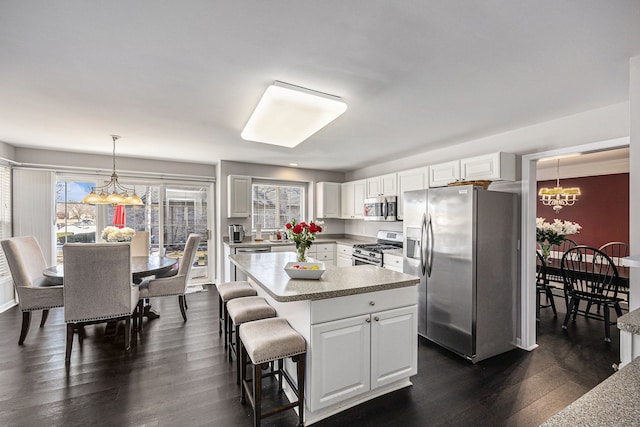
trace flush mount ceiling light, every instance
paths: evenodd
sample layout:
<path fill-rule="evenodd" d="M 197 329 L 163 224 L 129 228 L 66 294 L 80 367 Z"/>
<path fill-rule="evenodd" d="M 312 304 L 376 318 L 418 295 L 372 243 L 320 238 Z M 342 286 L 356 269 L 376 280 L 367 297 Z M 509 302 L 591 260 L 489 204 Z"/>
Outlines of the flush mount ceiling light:
<path fill-rule="evenodd" d="M 82 203 L 89 204 L 101 204 L 124 205 L 142 205 L 143 201 L 135 194 L 135 188 L 128 188 L 120 184 L 118 180 L 118 176 L 116 172 L 115 149 L 115 143 L 120 137 L 117 135 L 111 135 L 113 142 L 113 170 L 110 181 L 106 184 L 102 186 L 93 187 L 91 192 L 82 200 Z M 97 193 L 98 189 L 101 193 Z"/>
<path fill-rule="evenodd" d="M 266 90 L 242 132 L 241 137 L 245 140 L 290 147 L 294 147 L 302 142 L 335 119 L 346 111 L 347 105 L 338 97 L 282 82 L 276 81 Z"/>

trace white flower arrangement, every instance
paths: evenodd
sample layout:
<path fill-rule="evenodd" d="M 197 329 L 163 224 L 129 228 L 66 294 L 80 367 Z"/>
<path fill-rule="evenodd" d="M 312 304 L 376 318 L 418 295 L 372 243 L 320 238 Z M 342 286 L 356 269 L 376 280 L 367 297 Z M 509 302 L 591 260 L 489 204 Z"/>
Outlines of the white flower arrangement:
<path fill-rule="evenodd" d="M 538 217 L 536 220 L 536 239 L 541 247 L 543 256 L 545 260 L 549 258 L 551 246 L 562 244 L 561 243 L 565 240 L 567 235 L 579 233 L 579 231 L 582 227 L 577 223 L 569 221 L 564 221 L 556 218 L 553 223 L 546 222 L 544 218 Z"/>
<path fill-rule="evenodd" d="M 109 242 L 130 242 L 135 234 L 135 230 L 128 227 L 120 228 L 113 226 L 107 226 L 102 232 L 102 240 Z"/>

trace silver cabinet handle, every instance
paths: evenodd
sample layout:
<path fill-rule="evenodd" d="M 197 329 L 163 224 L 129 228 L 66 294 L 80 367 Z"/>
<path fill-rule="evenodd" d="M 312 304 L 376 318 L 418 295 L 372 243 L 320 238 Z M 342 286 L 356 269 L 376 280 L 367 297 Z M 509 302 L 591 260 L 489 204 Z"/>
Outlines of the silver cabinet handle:
<path fill-rule="evenodd" d="M 368 303 L 372 306 L 375 306 L 375 301 L 370 301 L 370 303 Z"/>
<path fill-rule="evenodd" d="M 375 316 L 377 317 L 374 317 L 375 322 L 376 321 L 379 321 L 380 320 L 379 317 Z"/>
<path fill-rule="evenodd" d="M 370 318 L 368 318 L 364 321 L 367 323 L 370 323 L 371 322 Z"/>

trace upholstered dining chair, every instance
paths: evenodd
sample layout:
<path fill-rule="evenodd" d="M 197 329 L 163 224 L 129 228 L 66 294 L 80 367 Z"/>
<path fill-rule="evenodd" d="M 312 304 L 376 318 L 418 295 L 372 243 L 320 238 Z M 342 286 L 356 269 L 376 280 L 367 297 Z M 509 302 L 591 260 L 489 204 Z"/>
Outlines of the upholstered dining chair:
<path fill-rule="evenodd" d="M 87 324 L 100 323 L 110 320 L 125 320 L 125 349 L 129 350 L 131 337 L 131 318 L 138 305 L 139 295 L 138 287 L 132 283 L 131 248 L 129 243 L 70 243 L 63 246 L 65 276 L 64 285 L 65 321 L 67 325 L 65 362 L 69 364 L 72 349 L 74 332 L 78 330 L 80 341 L 83 337 L 82 327 Z"/>
<path fill-rule="evenodd" d="M 19 301 L 19 307 L 23 314 L 21 331 L 18 343 L 23 344 L 29 330 L 32 312 L 38 310 L 42 310 L 42 315 L 40 327 L 44 327 L 50 308 L 63 307 L 63 286 L 54 285 L 47 281 L 43 275 L 43 270 L 48 267 L 39 244 L 33 236 L 11 238 L 0 242 L 7 260 Z"/>
<path fill-rule="evenodd" d="M 170 296 L 178 296 L 179 307 L 184 321 L 187 322 L 185 295 L 187 284 L 189 277 L 201 239 L 200 235 L 191 233 L 188 237 L 183 253 L 183 256 L 176 274 L 169 277 L 165 277 L 146 279 L 139 285 L 141 299 L 139 313 L 140 317 L 139 322 L 140 328 L 142 328 L 142 304 L 144 299 L 157 297 Z"/>
<path fill-rule="evenodd" d="M 136 231 L 131 241 L 131 256 L 149 256 L 150 242 L 149 235 L 150 233 L 146 231 Z"/>

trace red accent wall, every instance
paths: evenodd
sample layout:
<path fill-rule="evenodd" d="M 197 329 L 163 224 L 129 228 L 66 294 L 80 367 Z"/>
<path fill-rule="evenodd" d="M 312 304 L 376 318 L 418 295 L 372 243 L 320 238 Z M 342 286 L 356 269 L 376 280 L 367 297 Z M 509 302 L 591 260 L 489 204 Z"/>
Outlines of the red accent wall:
<path fill-rule="evenodd" d="M 573 206 L 562 208 L 556 216 L 551 206 L 543 206 L 539 199 L 537 205 L 537 216 L 546 218 L 548 222 L 556 218 L 579 223 L 582 227 L 580 233 L 568 237 L 580 244 L 591 246 L 597 248 L 610 241 L 618 241 L 629 242 L 629 173 L 564 179 L 560 179 L 560 186 L 565 187 L 580 187 L 581 195 Z M 538 192 L 541 187 L 555 187 L 556 181 L 541 181 L 537 182 Z"/>

